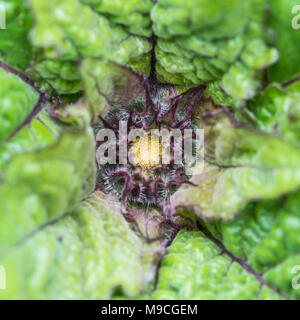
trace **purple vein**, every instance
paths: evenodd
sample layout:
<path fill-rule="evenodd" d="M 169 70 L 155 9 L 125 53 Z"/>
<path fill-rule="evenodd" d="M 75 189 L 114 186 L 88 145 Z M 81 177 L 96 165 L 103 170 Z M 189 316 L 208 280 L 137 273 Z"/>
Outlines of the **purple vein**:
<path fill-rule="evenodd" d="M 241 259 L 235 256 L 232 252 L 228 250 L 220 240 L 214 237 L 210 231 L 205 227 L 204 226 L 199 224 L 198 227 L 201 232 L 210 240 L 221 249 L 221 254 L 225 254 L 230 257 L 232 261 L 237 263 L 245 270 L 250 274 L 254 276 L 260 284 L 261 286 L 265 286 L 272 290 L 274 292 L 281 296 L 282 298 L 287 300 L 291 300 L 288 296 L 281 292 L 275 287 L 266 281 L 261 274 L 257 273 L 253 268 L 251 268 L 247 262 L 247 259 Z"/>
<path fill-rule="evenodd" d="M 300 75 L 296 77 L 291 79 L 288 81 L 282 84 L 283 89 L 284 88 L 288 87 L 293 84 L 299 81 L 300 81 Z"/>
<path fill-rule="evenodd" d="M 20 78 L 23 81 L 35 89 L 39 94 L 40 95 L 38 100 L 36 104 L 31 111 L 27 116 L 13 132 L 5 139 L 3 143 L 5 143 L 15 136 L 23 127 L 29 124 L 33 119 L 41 110 L 45 104 L 45 103 L 49 101 L 49 96 L 46 92 L 39 90 L 37 83 L 36 83 L 26 75 L 15 69 L 5 63 L 1 61 L 0 62 L 0 68 L 4 69 L 4 70 L 13 74 Z"/>
<path fill-rule="evenodd" d="M 37 88 L 37 84 L 35 84 L 35 82 L 26 75 L 15 69 L 5 63 L 1 61 L 0 62 L 0 67 L 6 71 L 7 71 L 15 75 L 28 84 L 34 88 L 39 92 L 39 90 Z"/>

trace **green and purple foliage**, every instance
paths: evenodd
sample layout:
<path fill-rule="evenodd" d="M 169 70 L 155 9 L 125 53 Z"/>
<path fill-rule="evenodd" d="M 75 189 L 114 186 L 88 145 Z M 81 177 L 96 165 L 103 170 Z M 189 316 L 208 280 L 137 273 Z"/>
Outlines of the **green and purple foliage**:
<path fill-rule="evenodd" d="M 0 299 L 293 299 L 300 299 L 300 289 L 293 288 L 295 267 L 300 264 L 300 30 L 295 28 L 297 13 L 293 8 L 297 3 L 290 0 L 51 0 L 1 0 L 0 4 L 6 10 L 6 29 L 0 29 L 0 265 L 6 269 L 6 290 L 0 290 Z M 203 171 L 194 163 L 191 176 L 183 174 L 187 162 L 182 165 L 150 166 L 147 159 L 138 158 L 137 164 L 100 165 L 96 160 L 96 151 L 100 144 L 96 137 L 100 129 L 109 128 L 115 132 L 119 142 L 118 127 L 120 119 L 128 122 L 128 128 L 193 130 L 204 129 L 205 146 Z M 139 142 L 127 145 L 129 149 Z"/>

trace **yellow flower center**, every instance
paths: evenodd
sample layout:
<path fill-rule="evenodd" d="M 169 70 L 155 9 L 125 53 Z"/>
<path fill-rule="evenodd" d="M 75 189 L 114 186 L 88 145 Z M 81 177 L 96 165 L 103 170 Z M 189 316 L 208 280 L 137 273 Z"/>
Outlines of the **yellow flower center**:
<path fill-rule="evenodd" d="M 133 160 L 136 164 L 137 165 L 141 166 L 145 170 L 155 166 L 159 165 L 162 152 L 162 147 L 159 138 L 153 137 L 151 137 L 148 135 L 141 137 L 134 141 L 132 147 L 131 146 L 131 151 L 133 155 Z"/>

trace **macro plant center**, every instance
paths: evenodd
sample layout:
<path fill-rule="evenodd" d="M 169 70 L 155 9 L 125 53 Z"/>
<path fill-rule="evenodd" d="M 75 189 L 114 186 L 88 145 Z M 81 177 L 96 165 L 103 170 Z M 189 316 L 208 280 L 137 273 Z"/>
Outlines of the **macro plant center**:
<path fill-rule="evenodd" d="M 190 184 L 186 169 L 194 166 L 197 161 L 196 157 L 197 138 L 197 130 L 199 130 L 194 121 L 200 113 L 201 104 L 203 100 L 202 94 L 206 86 L 201 86 L 178 93 L 177 89 L 171 86 L 151 82 L 149 79 L 144 78 L 140 83 L 145 89 L 145 94 L 135 101 L 117 108 L 112 107 L 108 114 L 97 123 L 94 130 L 97 142 L 96 148 L 106 152 L 99 157 L 97 179 L 97 188 L 115 197 L 122 202 L 123 206 L 134 207 L 144 209 L 153 207 L 164 213 L 164 209 L 173 193 L 183 184 Z M 113 132 L 116 138 L 112 143 L 116 143 L 114 153 L 116 162 L 103 164 L 103 158 L 109 154 L 111 145 L 104 139 L 105 135 L 101 134 L 101 139 L 97 139 L 100 132 L 105 129 Z M 123 146 L 127 145 L 127 152 L 125 162 L 120 160 Z M 202 149 L 204 140 L 200 142 Z M 188 146 L 190 153 L 188 157 Z"/>

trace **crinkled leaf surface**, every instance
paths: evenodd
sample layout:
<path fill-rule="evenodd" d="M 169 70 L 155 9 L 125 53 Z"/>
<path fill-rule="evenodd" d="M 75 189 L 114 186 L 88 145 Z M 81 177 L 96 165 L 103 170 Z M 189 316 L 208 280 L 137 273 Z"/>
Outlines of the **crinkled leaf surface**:
<path fill-rule="evenodd" d="M 0 291 L 0 299 L 69 299 L 148 298 L 146 286 L 159 274 L 151 296 L 155 299 L 300 299 L 299 291 L 292 289 L 293 267 L 299 264 L 299 185 L 300 181 L 299 116 L 299 31 L 291 28 L 293 4 L 288 0 L 187 0 L 129 1 L 115 0 L 2 0 L 7 12 L 7 29 L 0 31 L 0 262 L 7 270 L 7 291 Z M 170 211 L 177 214 L 166 220 L 155 210 L 137 210 L 122 216 L 119 204 L 100 192 L 91 193 L 95 190 L 95 143 L 91 126 L 112 107 L 121 108 L 125 105 L 150 106 L 149 93 L 154 102 L 162 98 L 155 95 L 158 81 L 170 88 L 168 100 L 194 87 L 202 88 L 196 95 L 201 101 L 193 117 L 197 126 L 206 129 L 206 147 L 204 172 L 194 168 L 193 185 L 184 185 L 172 196 Z M 180 100 L 179 116 L 195 102 L 189 99 L 194 95 L 184 94 Z M 171 245 L 161 264 L 158 263 L 166 243 Z M 173 235 L 180 228 L 189 229 L 180 231 L 172 243 Z M 149 237 L 163 240 L 151 242 Z"/>
<path fill-rule="evenodd" d="M 296 1 L 282 0 L 270 0 L 270 14 L 269 21 L 270 25 L 276 34 L 276 39 L 275 43 L 280 53 L 280 59 L 275 65 L 270 68 L 269 74 L 271 81 L 284 82 L 300 76 L 300 67 L 299 63 L 300 61 L 299 54 L 300 48 L 299 33 L 299 29 L 294 29 L 292 24 L 293 18 L 295 21 L 300 10 L 296 10 L 296 5 L 300 5 Z M 295 10 L 293 10 L 294 6 Z"/>
<path fill-rule="evenodd" d="M 0 31 L 0 59 L 5 61 L 18 69 L 23 70 L 27 68 L 32 58 L 32 46 L 29 40 L 29 32 L 32 25 L 32 19 L 30 15 L 29 9 L 26 1 L 14 0 L 1 0 L 0 5 L 5 9 L 6 25 L 6 29 Z"/>
<path fill-rule="evenodd" d="M 0 114 L 0 143 L 10 136 L 17 128 L 28 116 L 34 109 L 39 99 L 39 93 L 29 84 L 25 82 L 19 77 L 15 74 L 9 72 L 3 68 L 0 63 L 0 79 L 1 83 L 0 92 L 1 105 Z"/>
<path fill-rule="evenodd" d="M 142 292 L 149 281 L 153 279 L 154 273 L 154 264 L 158 256 L 159 243 L 147 245 L 133 232 L 120 212 L 120 208 L 118 204 L 111 202 L 101 193 L 96 193 L 85 201 L 71 214 L 50 225 L 38 230 L 30 237 L 24 240 L 16 247 L 11 250 L 1 261 L 8 271 L 9 290 L 0 292 L 0 298 L 55 299 L 97 299 L 110 298 L 116 289 L 120 289 L 126 296 L 134 296 Z"/>
<path fill-rule="evenodd" d="M 11 158 L 15 154 L 23 152 L 27 152 L 40 149 L 54 143 L 58 138 L 64 127 L 63 123 L 59 123 L 48 115 L 45 109 L 50 106 L 45 97 L 38 89 L 33 87 L 33 83 L 23 76 L 14 69 L 10 69 L 5 63 L 0 68 L 1 85 L 0 92 L 0 121 L 1 125 L 0 134 L 0 171 Z"/>
<path fill-rule="evenodd" d="M 35 66 L 35 71 L 39 78 L 43 79 L 42 84 L 45 89 L 49 90 L 53 90 L 61 95 L 66 95 L 77 94 L 82 92 L 82 87 L 79 75 L 77 71 L 76 63 L 73 61 L 62 61 L 54 59 L 45 59 L 42 55 L 36 63 Z"/>
<path fill-rule="evenodd" d="M 247 107 L 253 114 L 257 122 L 257 126 L 265 131 L 279 135 L 297 144 L 299 143 L 300 133 L 300 125 L 299 121 L 300 117 L 300 91 L 289 92 L 288 88 L 283 89 L 282 87 L 277 84 L 272 84 L 248 103 Z"/>
<path fill-rule="evenodd" d="M 143 20 L 143 16 L 148 12 L 151 6 L 151 1 L 129 1 L 125 9 L 122 5 L 121 1 L 114 1 L 112 5 L 107 1 L 70 0 L 64 1 L 45 1 L 29 0 L 36 23 L 33 31 L 32 38 L 34 45 L 39 46 L 46 49 L 46 56 L 49 58 L 60 58 L 66 60 L 73 60 L 83 57 L 90 56 L 95 57 L 110 58 L 118 62 L 127 63 L 132 58 L 138 57 L 143 54 L 147 53 L 151 48 L 150 42 L 144 38 L 139 36 L 130 34 L 126 29 L 126 23 L 130 27 L 137 23 L 135 19 L 131 22 L 127 21 L 122 22 L 122 16 L 126 16 L 126 12 L 120 12 L 117 18 L 112 12 L 118 12 L 118 8 L 122 7 L 126 10 L 134 8 L 133 16 L 135 14 Z M 145 18 L 144 27 L 139 33 L 146 34 L 150 23 L 149 19 Z M 106 17 L 106 14 L 115 16 L 116 23 Z M 49 29 L 49 25 L 54 26 Z"/>
<path fill-rule="evenodd" d="M 0 252 L 1 254 L 11 246 L 14 245 L 29 233 L 33 231 L 45 223 L 59 217 L 68 211 L 81 199 L 91 192 L 94 186 L 94 176 L 95 172 L 94 163 L 94 143 L 91 135 L 82 129 L 81 131 L 68 132 L 64 133 L 56 143 L 47 148 L 30 153 L 16 154 L 5 167 L 5 171 L 2 177 L 2 181 L 0 187 L 0 211 L 1 223 L 0 227 L 1 231 Z"/>
<path fill-rule="evenodd" d="M 55 122 L 48 114 L 46 111 L 41 111 L 36 118 L 29 122 L 29 124 L 24 126 L 16 132 L 16 134 L 7 141 L 3 143 L 0 149 L 0 170 L 2 171 L 5 165 L 11 158 L 15 154 L 27 151 L 27 152 L 43 148 L 52 144 L 56 142 L 63 128 Z"/>
<path fill-rule="evenodd" d="M 247 1 L 231 0 L 212 2 L 207 0 L 187 1 L 178 1 L 160 0 L 155 4 L 150 1 L 126 1 L 126 6 L 120 1 L 102 1 L 74 0 L 51 2 L 30 0 L 35 23 L 32 35 L 34 45 L 43 48 L 46 59 L 37 64 L 38 73 L 58 92 L 67 94 L 80 92 L 80 84 L 75 80 L 60 75 L 57 80 L 51 66 L 59 63 L 70 63 L 81 58 L 90 57 L 106 58 L 130 66 L 135 70 L 147 75 L 155 67 L 157 81 L 191 86 L 222 79 L 222 86 L 234 99 L 239 107 L 247 99 L 253 96 L 261 85 L 261 81 L 257 78 L 258 71 L 274 63 L 278 57 L 276 49 L 267 47 L 265 36 L 265 0 L 255 0 Z M 150 59 L 151 49 L 155 49 L 156 59 Z M 49 29 L 48 25 L 56 26 Z M 52 6 L 57 9 L 51 11 Z M 101 28 L 101 33 L 96 31 Z"/>
<path fill-rule="evenodd" d="M 171 198 L 171 204 L 175 207 L 192 207 L 199 216 L 208 219 L 215 218 L 232 219 L 247 202 L 252 200 L 276 198 L 299 187 L 300 179 L 299 163 L 300 159 L 300 150 L 298 146 L 276 136 L 246 128 L 237 128 L 220 122 L 217 126 L 220 133 L 215 142 L 214 151 L 208 151 L 212 148 L 209 143 L 205 146 L 208 154 L 204 157 L 207 163 L 201 173 L 196 165 L 194 169 L 194 175 L 190 181 L 194 184 L 181 187 Z"/>
<path fill-rule="evenodd" d="M 69 105 L 64 107 L 64 111 L 55 112 L 57 118 L 59 113 L 63 118 L 61 117 L 60 121 L 51 116 L 48 111 L 53 110 L 47 94 L 39 89 L 35 83 L 25 75 L 4 63 L 0 62 L 0 75 L 1 79 L 0 98 L 0 121 L 1 125 L 0 134 L 0 171 L 14 154 L 39 150 L 45 147 L 49 146 L 57 141 L 61 133 L 67 129 L 75 129 L 82 128 L 88 124 L 89 120 L 89 115 L 84 103 L 80 102 L 76 105 Z"/>
<path fill-rule="evenodd" d="M 122 1 L 106 1 L 72 0 L 62 1 L 58 0 L 53 2 L 34 0 L 28 0 L 35 22 L 31 35 L 31 39 L 34 45 L 42 50 L 38 55 L 34 68 L 36 77 L 43 79 L 45 88 L 49 88 L 62 95 L 82 94 L 82 88 L 76 63 L 81 58 L 90 57 L 107 58 L 121 63 L 130 65 L 132 68 L 149 75 L 150 65 L 150 53 L 152 46 L 150 39 L 151 35 L 151 24 L 149 12 L 152 6 L 152 1 L 148 0 L 142 1 L 131 0 L 126 2 L 126 6 Z"/>
<path fill-rule="evenodd" d="M 159 0 L 151 12 L 154 33 L 158 37 L 156 49 L 157 67 L 157 76 L 159 81 L 169 83 L 193 85 L 221 79 L 223 87 L 235 100 L 238 105 L 242 104 L 243 100 L 253 96 L 260 85 L 256 78 L 257 71 L 275 62 L 278 57 L 277 51 L 266 46 L 264 35 L 264 7 L 266 2 L 262 0 L 247 1 L 231 0 L 213 2 L 208 0 L 184 1 Z"/>
<path fill-rule="evenodd" d="M 131 103 L 137 100 L 145 100 L 145 81 L 146 81 L 142 75 L 135 73 L 130 69 L 124 66 L 119 65 L 110 61 L 88 58 L 82 61 L 80 69 L 82 79 L 85 86 L 85 91 L 93 113 L 94 118 L 104 113 L 107 113 L 110 107 L 122 107 Z"/>
<path fill-rule="evenodd" d="M 239 217 L 233 222 L 202 223 L 198 226 L 201 231 L 187 232 L 182 230 L 169 248 L 160 268 L 157 288 L 153 295 L 155 299 L 289 299 L 299 299 L 299 292 L 292 287 L 292 280 L 295 276 L 293 268 L 300 263 L 300 257 L 299 252 L 300 244 L 298 235 L 300 226 L 299 205 L 299 191 L 282 200 L 263 202 L 248 205 Z"/>

